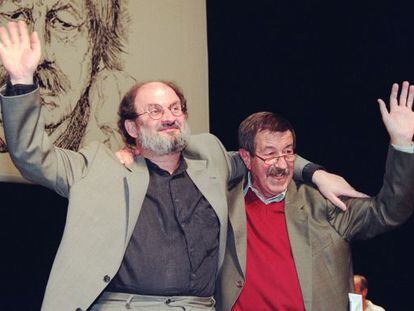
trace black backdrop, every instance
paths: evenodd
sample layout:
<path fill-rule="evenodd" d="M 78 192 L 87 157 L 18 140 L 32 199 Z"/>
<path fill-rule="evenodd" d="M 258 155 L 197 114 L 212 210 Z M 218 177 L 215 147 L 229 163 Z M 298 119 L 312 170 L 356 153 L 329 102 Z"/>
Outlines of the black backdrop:
<path fill-rule="evenodd" d="M 297 132 L 299 153 L 310 160 L 322 164 L 328 169 L 345 177 L 354 187 L 373 196 L 381 186 L 388 141 L 388 137 L 383 127 L 376 98 L 388 99 L 391 83 L 406 80 L 414 81 L 414 48 L 413 3 L 397 1 L 317 1 L 305 0 L 291 1 L 261 0 L 248 2 L 232 1 L 208 1 L 208 37 L 209 55 L 211 131 L 221 139 L 227 148 L 237 148 L 237 125 L 251 113 L 264 110 L 277 112 L 290 119 Z M 369 241 L 353 243 L 353 252 L 355 272 L 366 275 L 370 283 L 369 295 L 373 301 L 389 310 L 414 310 L 413 296 L 414 256 L 412 249 L 414 234 L 414 221 L 412 217 L 408 223 L 396 230 Z"/>
<path fill-rule="evenodd" d="M 389 1 L 328 1 L 320 2 L 307 0 L 291 1 L 262 0 L 248 3 L 240 1 L 208 1 L 207 7 L 210 89 L 210 120 L 211 132 L 217 135 L 228 149 L 237 149 L 236 135 L 239 122 L 252 112 L 264 110 L 277 111 L 292 121 L 298 135 L 298 150 L 300 154 L 343 176 L 358 189 L 369 194 L 376 194 L 381 184 L 388 140 L 380 119 L 376 98 L 387 98 L 392 82 L 400 82 L 406 79 L 414 82 L 413 54 L 414 30 L 412 23 L 412 7 L 409 2 Z M 49 271 L 64 227 L 66 200 L 43 188 L 36 186 L 0 183 L 1 204 L 0 213 L 1 259 L 0 310 L 39 310 Z M 365 274 L 370 280 L 370 298 L 388 310 L 414 310 L 411 293 L 414 288 L 411 282 L 414 276 L 412 244 L 414 221 L 411 217 L 408 223 L 396 230 L 369 241 L 355 242 L 353 246 L 355 272 Z"/>

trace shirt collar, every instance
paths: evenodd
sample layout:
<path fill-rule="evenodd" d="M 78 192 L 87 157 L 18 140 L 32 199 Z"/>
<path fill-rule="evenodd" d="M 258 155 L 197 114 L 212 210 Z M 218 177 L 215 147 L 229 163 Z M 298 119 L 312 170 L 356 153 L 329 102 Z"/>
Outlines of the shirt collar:
<path fill-rule="evenodd" d="M 254 188 L 251 180 L 251 176 L 250 172 L 248 172 L 247 177 L 247 183 L 243 191 L 244 195 L 245 196 L 250 188 L 255 194 L 263 203 L 267 205 L 271 203 L 278 202 L 284 200 L 286 193 L 287 190 L 286 190 L 279 194 L 275 196 L 270 198 L 266 198 L 255 188 Z"/>
<path fill-rule="evenodd" d="M 171 174 L 167 171 L 161 168 L 156 164 L 150 160 L 146 158 L 145 159 L 149 171 L 157 173 L 158 175 L 165 176 L 175 176 L 181 174 L 185 172 L 187 168 L 187 165 L 182 155 L 181 156 L 179 160 L 179 165 L 173 173 Z"/>

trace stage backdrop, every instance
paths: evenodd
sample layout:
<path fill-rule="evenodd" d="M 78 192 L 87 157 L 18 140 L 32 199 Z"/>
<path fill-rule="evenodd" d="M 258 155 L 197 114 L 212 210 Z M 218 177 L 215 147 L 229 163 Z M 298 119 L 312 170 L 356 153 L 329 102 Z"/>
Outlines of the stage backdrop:
<path fill-rule="evenodd" d="M 43 55 L 36 74 L 42 98 L 43 114 L 46 121 L 45 130 L 57 146 L 77 150 L 90 141 L 99 140 L 114 150 L 119 149 L 123 143 L 117 129 L 117 109 L 122 95 L 136 81 L 159 80 L 170 80 L 182 87 L 188 101 L 189 121 L 193 134 L 208 131 L 208 79 L 207 56 L 206 9 L 204 0 L 92 0 L 89 5 L 85 0 L 28 0 L 20 2 L 9 0 L 0 1 L 0 22 L 3 26 L 10 20 L 26 20 L 32 29 L 37 30 L 42 41 Z M 0 117 L 0 181 L 25 182 L 10 160 Z M 4 68 L 0 69 L 0 83 L 4 86 L 5 80 Z"/>

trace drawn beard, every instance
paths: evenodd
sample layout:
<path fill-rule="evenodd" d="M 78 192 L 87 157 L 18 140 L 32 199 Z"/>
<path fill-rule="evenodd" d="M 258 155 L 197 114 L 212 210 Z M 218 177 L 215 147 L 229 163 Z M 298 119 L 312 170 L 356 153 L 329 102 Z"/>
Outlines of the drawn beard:
<path fill-rule="evenodd" d="M 68 119 L 79 99 L 79 97 L 73 105 L 71 105 L 62 102 L 61 98 L 64 98 L 67 92 L 71 87 L 68 77 L 50 61 L 46 60 L 39 65 L 34 75 L 35 81 L 38 85 L 40 90 L 41 100 L 40 104 L 45 110 L 43 116 L 45 124 L 45 128 L 50 136 L 50 133 L 67 119 Z M 7 80 L 7 73 L 4 68 L 0 68 L 0 85 L 5 85 Z"/>
<path fill-rule="evenodd" d="M 90 83 L 84 87 L 85 89 L 78 99 L 69 99 L 66 102 L 61 99 L 67 97 L 67 93 L 71 86 L 69 79 L 64 73 L 51 62 L 46 60 L 38 66 L 34 76 L 40 90 L 40 103 L 43 108 L 42 114 L 45 124 L 45 130 L 50 136 L 61 125 L 66 121 L 67 125 L 56 136 L 54 140 L 54 145 L 71 150 L 78 150 L 88 122 L 90 113 L 89 96 Z M 0 85 L 6 84 L 7 74 L 3 68 L 0 72 Z M 7 152 L 7 145 L 0 139 L 0 153 Z"/>
<path fill-rule="evenodd" d="M 145 126 L 141 125 L 138 137 L 142 148 L 149 150 L 153 152 L 158 155 L 163 155 L 177 152 L 181 152 L 187 145 L 190 138 L 191 132 L 187 122 L 185 120 L 182 125 L 175 121 L 174 123 L 170 124 L 165 124 L 160 126 L 154 130 L 150 129 Z M 177 134 L 171 135 L 169 138 L 159 134 L 158 130 L 162 130 L 164 128 L 175 128 L 181 131 Z"/>

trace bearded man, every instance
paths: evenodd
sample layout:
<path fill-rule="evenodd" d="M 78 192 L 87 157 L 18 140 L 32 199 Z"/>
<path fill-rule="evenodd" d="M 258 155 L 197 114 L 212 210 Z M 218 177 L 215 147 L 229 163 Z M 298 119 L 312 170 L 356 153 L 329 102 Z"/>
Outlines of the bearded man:
<path fill-rule="evenodd" d="M 10 78 L 5 94 L 1 96 L 5 133 L 11 156 L 16 166 L 25 178 L 52 189 L 69 200 L 65 230 L 54 262 L 45 293 L 42 310 L 122 310 L 134 308 L 149 310 L 214 310 L 215 301 L 213 297 L 218 273 L 223 263 L 227 238 L 228 211 L 241 202 L 243 193 L 230 194 L 229 186 L 241 181 L 246 170 L 239 156 L 229 156 L 218 139 L 209 134 L 190 136 L 187 124 L 187 109 L 185 97 L 175 85 L 167 82 L 149 82 L 135 85 L 121 101 L 119 126 L 126 142 L 141 154 L 124 166 L 103 143 L 94 142 L 77 152 L 55 146 L 45 132 L 45 121 L 41 109 L 39 88 L 34 82 L 33 77 L 41 56 L 40 49 L 41 42 L 36 32 L 29 35 L 26 23 L 9 22 L 8 29 L 0 26 L 0 58 Z M 326 185 L 337 184 L 326 171 Z"/>

